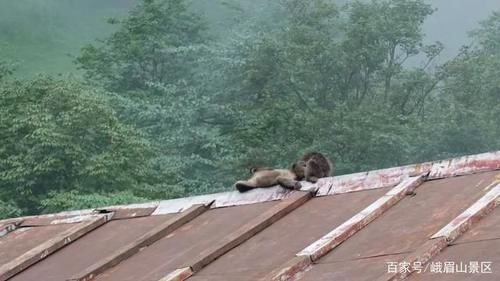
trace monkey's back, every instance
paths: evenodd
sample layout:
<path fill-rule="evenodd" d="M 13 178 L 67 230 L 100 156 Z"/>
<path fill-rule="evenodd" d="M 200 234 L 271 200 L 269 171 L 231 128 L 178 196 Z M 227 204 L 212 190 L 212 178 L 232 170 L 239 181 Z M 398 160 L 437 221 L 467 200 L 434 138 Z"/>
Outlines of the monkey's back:
<path fill-rule="evenodd" d="M 308 152 L 303 156 L 301 160 L 307 163 L 310 162 L 311 165 L 315 167 L 315 169 L 319 170 L 317 174 L 319 175 L 317 176 L 324 177 L 330 175 L 331 169 L 332 169 L 332 165 L 328 158 L 324 155 L 322 153 L 316 152 Z"/>
<path fill-rule="evenodd" d="M 278 178 L 283 177 L 291 179 L 295 179 L 295 174 L 289 170 L 285 169 L 274 169 L 272 170 L 267 170 L 259 171 L 255 172 L 251 179 L 254 183 L 255 185 L 260 187 L 273 186 L 278 184 Z"/>

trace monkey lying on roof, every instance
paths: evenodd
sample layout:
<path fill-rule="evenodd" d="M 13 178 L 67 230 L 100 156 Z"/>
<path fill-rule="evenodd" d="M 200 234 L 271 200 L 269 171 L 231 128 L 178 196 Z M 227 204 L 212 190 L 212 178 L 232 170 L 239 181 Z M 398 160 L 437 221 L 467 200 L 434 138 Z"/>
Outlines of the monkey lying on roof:
<path fill-rule="evenodd" d="M 301 186 L 300 180 L 304 180 L 315 183 L 320 178 L 329 176 L 331 168 L 330 162 L 323 154 L 316 152 L 311 152 L 306 154 L 297 162 L 293 164 L 292 169 L 278 169 L 267 167 L 259 167 L 251 169 L 251 178 L 245 181 L 239 181 L 235 183 L 235 186 L 238 191 L 243 192 L 256 188 L 263 188 L 278 185 L 291 190 L 299 190 Z"/>
<path fill-rule="evenodd" d="M 235 183 L 235 187 L 241 192 L 245 192 L 255 188 L 265 187 L 269 187 L 274 186 L 278 184 L 285 188 L 293 190 L 297 190 L 301 188 L 300 182 L 296 180 L 298 178 L 293 171 L 288 169 L 277 169 L 266 167 L 257 167 L 251 169 L 251 178 L 245 181 L 239 181 Z"/>
<path fill-rule="evenodd" d="M 293 164 L 292 170 L 296 174 L 297 180 L 305 180 L 313 183 L 317 182 L 319 178 L 328 177 L 330 174 L 332 167 L 330 162 L 327 157 L 322 154 L 318 152 L 309 152 L 304 155 L 299 161 Z"/>

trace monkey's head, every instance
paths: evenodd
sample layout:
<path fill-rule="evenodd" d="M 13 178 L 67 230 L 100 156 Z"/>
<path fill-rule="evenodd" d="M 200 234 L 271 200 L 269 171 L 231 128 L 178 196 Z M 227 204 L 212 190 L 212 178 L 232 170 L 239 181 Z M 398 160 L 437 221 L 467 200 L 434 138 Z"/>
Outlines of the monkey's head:
<path fill-rule="evenodd" d="M 256 166 L 250 168 L 250 174 L 252 174 L 252 175 L 256 172 L 258 171 L 258 167 L 254 167 Z"/>
<path fill-rule="evenodd" d="M 292 170 L 296 175 L 297 179 L 300 180 L 304 179 L 307 165 L 305 161 L 298 161 L 292 165 Z"/>

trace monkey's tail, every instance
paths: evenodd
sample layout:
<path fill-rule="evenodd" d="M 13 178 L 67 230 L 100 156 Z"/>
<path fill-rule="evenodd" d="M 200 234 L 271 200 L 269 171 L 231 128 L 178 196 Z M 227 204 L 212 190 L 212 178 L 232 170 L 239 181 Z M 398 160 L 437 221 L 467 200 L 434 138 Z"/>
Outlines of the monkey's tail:
<path fill-rule="evenodd" d="M 235 186 L 238 191 L 243 193 L 255 188 L 255 187 L 249 185 L 242 182 L 237 182 L 235 185 Z"/>

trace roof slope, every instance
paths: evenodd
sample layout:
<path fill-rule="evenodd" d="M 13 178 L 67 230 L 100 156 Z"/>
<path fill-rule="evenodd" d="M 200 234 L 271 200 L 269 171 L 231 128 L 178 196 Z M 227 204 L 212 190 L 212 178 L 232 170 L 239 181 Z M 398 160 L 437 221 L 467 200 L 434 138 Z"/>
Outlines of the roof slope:
<path fill-rule="evenodd" d="M 108 207 L 97 210 L 85 210 L 38 216 L 17 218 L 0 221 L 0 280 L 28 281 L 35 280 L 71 281 L 96 280 L 102 281 L 235 280 L 370 280 L 500 280 L 500 268 L 494 263 L 500 261 L 500 213 L 496 207 L 500 201 L 500 151 L 452 159 L 321 179 L 317 184 L 304 184 L 303 190 L 290 192 L 279 187 L 253 190 L 247 193 L 229 192 L 134 205 Z"/>

